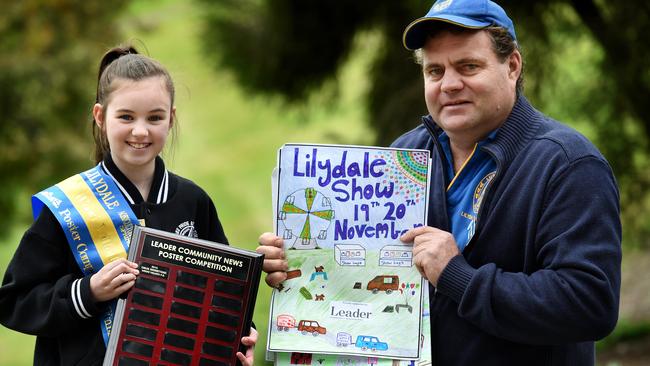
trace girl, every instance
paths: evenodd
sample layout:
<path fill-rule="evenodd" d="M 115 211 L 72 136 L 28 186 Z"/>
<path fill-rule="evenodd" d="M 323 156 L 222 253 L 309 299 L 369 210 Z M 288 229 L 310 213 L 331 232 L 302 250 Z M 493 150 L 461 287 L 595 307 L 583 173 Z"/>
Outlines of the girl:
<path fill-rule="evenodd" d="M 128 229 L 133 223 L 222 243 L 227 241 L 212 201 L 204 191 L 192 182 L 167 171 L 160 154 L 175 123 L 174 87 L 168 71 L 156 61 L 141 55 L 132 47 L 118 48 L 106 52 L 100 63 L 96 102 L 92 109 L 96 167 L 66 180 L 34 196 L 35 222 L 25 233 L 7 270 L 0 291 L 0 323 L 12 329 L 37 336 L 34 360 L 34 365 L 100 365 L 104 357 L 110 321 L 109 304 L 132 287 L 138 274 L 137 265 L 124 259 Z M 246 355 L 237 353 L 239 360 L 244 366 L 253 365 L 253 347 L 257 339 L 257 332 L 251 328 L 251 336 L 241 338 L 247 349 Z M 104 238 L 106 224 L 116 227 L 112 233 L 121 240 L 93 242 L 92 238 Z M 121 203 L 130 208 L 110 217 L 109 212 Z M 100 193 L 94 201 L 83 198 L 88 192 L 93 199 L 93 189 Z M 107 323 L 99 320 L 104 314 L 109 314 Z"/>

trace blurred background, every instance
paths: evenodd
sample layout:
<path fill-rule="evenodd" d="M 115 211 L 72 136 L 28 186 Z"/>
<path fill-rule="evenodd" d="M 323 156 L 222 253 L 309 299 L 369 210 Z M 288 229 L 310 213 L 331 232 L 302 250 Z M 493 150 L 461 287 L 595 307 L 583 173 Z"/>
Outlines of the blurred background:
<path fill-rule="evenodd" d="M 164 156 L 169 169 L 200 184 L 213 198 L 231 244 L 254 250 L 260 233 L 272 230 L 270 173 L 275 164 L 277 148 L 287 142 L 385 145 L 420 122 L 419 116 L 426 114 L 419 68 L 401 44 L 401 32 L 410 21 L 427 13 L 432 0 L 384 0 L 326 1 L 300 0 L 139 0 L 135 1 L 1 0 L 0 5 L 0 217 L 0 276 L 5 270 L 22 235 L 31 222 L 30 195 L 92 165 L 91 109 L 95 96 L 97 65 L 104 51 L 119 43 L 129 43 L 167 66 L 176 82 L 180 134 Z M 620 185 L 624 234 L 623 282 L 619 324 L 614 332 L 598 344 L 598 365 L 647 365 L 650 361 L 650 245 L 650 151 L 648 147 L 650 132 L 650 4 L 646 1 L 609 2 L 592 0 L 499 1 L 514 20 L 525 61 L 525 95 L 543 112 L 570 125 L 594 141 L 612 165 Z M 31 365 L 34 338 L 0 326 L 0 365 Z M 260 332 L 255 365 L 263 365 L 270 288 L 261 284 L 254 319 Z"/>

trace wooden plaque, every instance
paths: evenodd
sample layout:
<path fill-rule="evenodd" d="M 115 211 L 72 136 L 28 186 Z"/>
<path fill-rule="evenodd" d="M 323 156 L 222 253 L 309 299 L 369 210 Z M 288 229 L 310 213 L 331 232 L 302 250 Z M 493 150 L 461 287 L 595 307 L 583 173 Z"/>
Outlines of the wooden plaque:
<path fill-rule="evenodd" d="M 221 244 L 138 226 L 134 230 L 129 249 L 128 259 L 139 264 L 139 274 L 134 287 L 118 303 L 104 362 L 105 366 L 185 365 L 198 366 L 230 366 L 239 365 L 236 353 L 243 349 L 240 343 L 242 337 L 249 334 L 262 265 L 263 255 Z"/>

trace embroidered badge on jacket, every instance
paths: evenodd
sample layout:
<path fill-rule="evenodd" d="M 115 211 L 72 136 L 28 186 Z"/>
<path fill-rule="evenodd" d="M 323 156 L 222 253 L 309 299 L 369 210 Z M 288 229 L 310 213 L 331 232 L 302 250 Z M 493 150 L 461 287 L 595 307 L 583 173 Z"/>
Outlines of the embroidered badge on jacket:
<path fill-rule="evenodd" d="M 198 238 L 198 234 L 195 228 L 195 222 L 192 220 L 188 221 L 186 221 L 177 226 L 176 230 L 175 228 L 175 233 L 181 235 L 194 238 Z"/>

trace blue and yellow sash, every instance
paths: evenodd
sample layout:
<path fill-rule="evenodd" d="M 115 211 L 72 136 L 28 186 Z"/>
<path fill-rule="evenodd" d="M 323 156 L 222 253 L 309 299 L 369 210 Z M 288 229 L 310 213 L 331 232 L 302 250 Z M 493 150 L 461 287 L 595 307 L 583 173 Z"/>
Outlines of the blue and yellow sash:
<path fill-rule="evenodd" d="M 87 171 L 78 174 L 36 194 L 32 198 L 33 219 L 36 219 L 46 204 L 62 226 L 70 247 L 79 267 L 84 275 L 92 275 L 105 265 L 119 258 L 126 258 L 133 227 L 138 224 L 138 220 L 112 178 L 105 174 L 99 165 Z M 110 334 L 116 301 L 112 301 L 108 311 L 102 316 L 101 323 L 102 333 L 106 345 Z"/>

